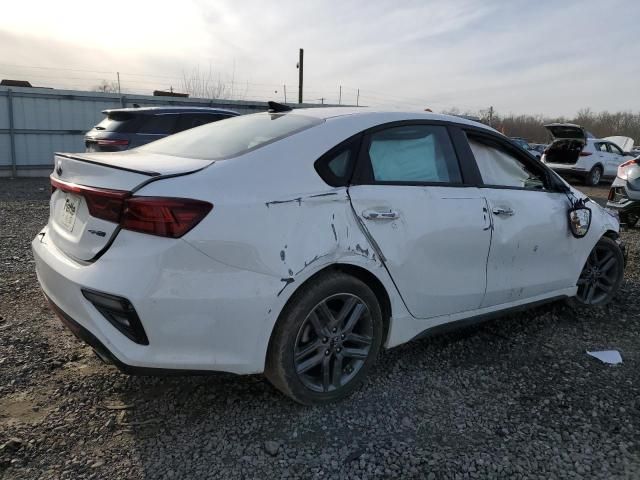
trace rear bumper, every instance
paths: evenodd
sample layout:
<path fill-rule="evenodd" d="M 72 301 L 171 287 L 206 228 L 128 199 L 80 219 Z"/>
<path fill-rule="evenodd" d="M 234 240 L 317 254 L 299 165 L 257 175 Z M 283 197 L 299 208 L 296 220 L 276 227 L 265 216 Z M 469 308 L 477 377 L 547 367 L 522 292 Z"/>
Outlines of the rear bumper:
<path fill-rule="evenodd" d="M 92 347 L 98 356 L 107 363 L 115 365 L 118 369 L 124 373 L 132 375 L 191 375 L 210 374 L 215 372 L 208 370 L 191 370 L 167 369 L 148 367 L 142 367 L 129 365 L 121 361 L 94 335 L 87 329 L 73 319 L 61 309 L 45 294 L 44 294 L 50 306 L 62 323 L 80 340 Z"/>
<path fill-rule="evenodd" d="M 180 373 L 198 371 L 220 371 L 242 374 L 263 372 L 269 337 L 278 311 L 273 304 L 275 294 L 281 286 L 279 279 L 228 267 L 207 257 L 182 240 L 172 240 L 124 231 L 119 234 L 111 248 L 95 263 L 82 265 L 68 259 L 48 238 L 46 229 L 32 241 L 36 271 L 41 288 L 69 329 L 98 352 L 125 372 L 136 373 L 146 372 L 155 373 L 176 370 Z M 82 293 L 84 288 L 125 298 L 130 301 L 148 338 L 148 344 L 137 343 L 115 327 Z"/>

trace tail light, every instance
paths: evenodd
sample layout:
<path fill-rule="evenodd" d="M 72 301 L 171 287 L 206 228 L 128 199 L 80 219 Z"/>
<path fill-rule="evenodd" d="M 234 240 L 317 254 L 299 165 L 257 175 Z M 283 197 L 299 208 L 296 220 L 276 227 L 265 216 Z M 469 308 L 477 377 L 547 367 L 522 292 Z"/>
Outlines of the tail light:
<path fill-rule="evenodd" d="M 106 189 L 71 184 L 51 178 L 52 193 L 57 189 L 84 197 L 91 216 L 119 224 L 123 229 L 160 236 L 174 238 L 179 238 L 196 226 L 214 207 L 211 203 L 198 200 L 170 197 L 154 197 L 132 196 L 129 191 Z"/>
<path fill-rule="evenodd" d="M 581 151 L 579 155 L 579 156 L 583 157 L 592 155 L 592 152 L 585 151 Z"/>
<path fill-rule="evenodd" d="M 617 170 L 617 175 L 620 179 L 625 180 L 627 181 L 630 168 L 634 166 L 639 164 L 639 160 L 640 159 L 637 158 L 626 161 L 620 165 L 619 166 Z"/>
<path fill-rule="evenodd" d="M 209 212 L 213 207 L 211 203 L 196 200 L 177 198 L 153 197 L 131 197 L 125 201 L 124 209 L 119 225 L 124 229 L 160 236 L 175 238 L 181 237 L 198 224 Z"/>
<path fill-rule="evenodd" d="M 57 189 L 75 194 L 83 197 L 86 201 L 90 214 L 94 217 L 117 223 L 119 220 L 124 200 L 130 193 L 126 191 L 97 188 L 72 184 L 51 178 L 52 193 Z"/>
<path fill-rule="evenodd" d="M 129 140 L 123 139 L 100 139 L 96 141 L 99 146 L 114 147 L 124 147 L 128 146 L 129 142 Z"/>

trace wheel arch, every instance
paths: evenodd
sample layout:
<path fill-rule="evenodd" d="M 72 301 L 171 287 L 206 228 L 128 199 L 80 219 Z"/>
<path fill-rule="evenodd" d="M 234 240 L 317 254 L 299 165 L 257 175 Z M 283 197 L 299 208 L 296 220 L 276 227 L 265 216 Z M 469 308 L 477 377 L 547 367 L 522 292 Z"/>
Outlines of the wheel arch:
<path fill-rule="evenodd" d="M 378 301 L 381 309 L 383 324 L 383 338 L 382 345 L 385 345 L 390 331 L 392 314 L 392 309 L 391 298 L 388 291 L 379 277 L 369 270 L 361 266 L 349 263 L 332 263 L 320 269 L 296 286 L 281 309 L 270 331 L 268 345 L 265 354 L 265 366 L 270 351 L 274 332 L 283 312 L 302 287 L 322 276 L 332 272 L 341 272 L 352 276 L 360 280 L 364 283 L 372 290 Z"/>

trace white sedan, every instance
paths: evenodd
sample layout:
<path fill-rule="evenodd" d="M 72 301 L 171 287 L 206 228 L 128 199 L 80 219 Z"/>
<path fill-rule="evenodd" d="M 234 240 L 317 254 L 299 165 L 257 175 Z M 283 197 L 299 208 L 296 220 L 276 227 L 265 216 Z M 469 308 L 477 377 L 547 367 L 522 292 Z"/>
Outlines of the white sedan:
<path fill-rule="evenodd" d="M 263 373 L 275 386 L 301 404 L 323 403 L 343 397 L 357 388 L 383 348 L 391 348 L 446 325 L 484 319 L 491 315 L 562 298 L 589 305 L 601 305 L 613 298 L 623 278 L 624 250 L 618 238 L 619 220 L 562 181 L 559 177 L 499 133 L 483 125 L 457 117 L 420 112 L 387 112 L 348 108 L 288 109 L 273 103 L 271 112 L 247 115 L 199 127 L 130 151 L 55 155 L 49 223 L 32 242 L 39 283 L 61 320 L 103 358 L 127 372 L 222 371 L 245 374 Z"/>

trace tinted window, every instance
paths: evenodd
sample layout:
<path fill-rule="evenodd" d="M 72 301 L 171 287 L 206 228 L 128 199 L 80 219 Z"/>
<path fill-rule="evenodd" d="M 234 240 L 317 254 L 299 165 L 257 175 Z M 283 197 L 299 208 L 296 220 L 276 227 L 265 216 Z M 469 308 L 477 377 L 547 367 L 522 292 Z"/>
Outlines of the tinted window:
<path fill-rule="evenodd" d="M 295 114 L 279 114 L 260 113 L 229 118 L 224 121 L 211 123 L 203 127 L 188 130 L 141 147 L 141 150 L 155 153 L 212 160 L 233 157 L 258 148 L 273 141 L 281 139 L 303 130 L 322 123 L 322 119 Z"/>
<path fill-rule="evenodd" d="M 167 135 L 173 133 L 173 131 L 177 115 L 170 114 L 168 115 L 148 115 L 143 118 L 138 133 L 147 134 Z"/>
<path fill-rule="evenodd" d="M 446 127 L 438 126 L 414 125 L 408 125 L 388 129 L 371 134 L 368 153 L 370 161 L 373 180 L 379 182 L 461 183 L 461 177 L 457 161 Z"/>
<path fill-rule="evenodd" d="M 215 114 L 193 113 L 189 113 L 185 114 L 182 114 L 178 116 L 177 124 L 174 132 L 180 132 L 188 129 L 197 127 L 209 123 L 230 117 L 226 115 Z"/>
<path fill-rule="evenodd" d="M 484 183 L 488 185 L 497 186 L 515 187 L 538 190 L 543 189 L 545 185 L 542 175 L 535 173 L 520 160 L 507 151 L 488 144 L 482 143 L 473 139 L 469 139 L 469 143 L 482 177 Z"/>
<path fill-rule="evenodd" d="M 114 112 L 109 114 L 95 127 L 97 130 L 113 132 L 134 132 L 134 121 L 136 117 L 134 114 L 126 112 Z"/>

